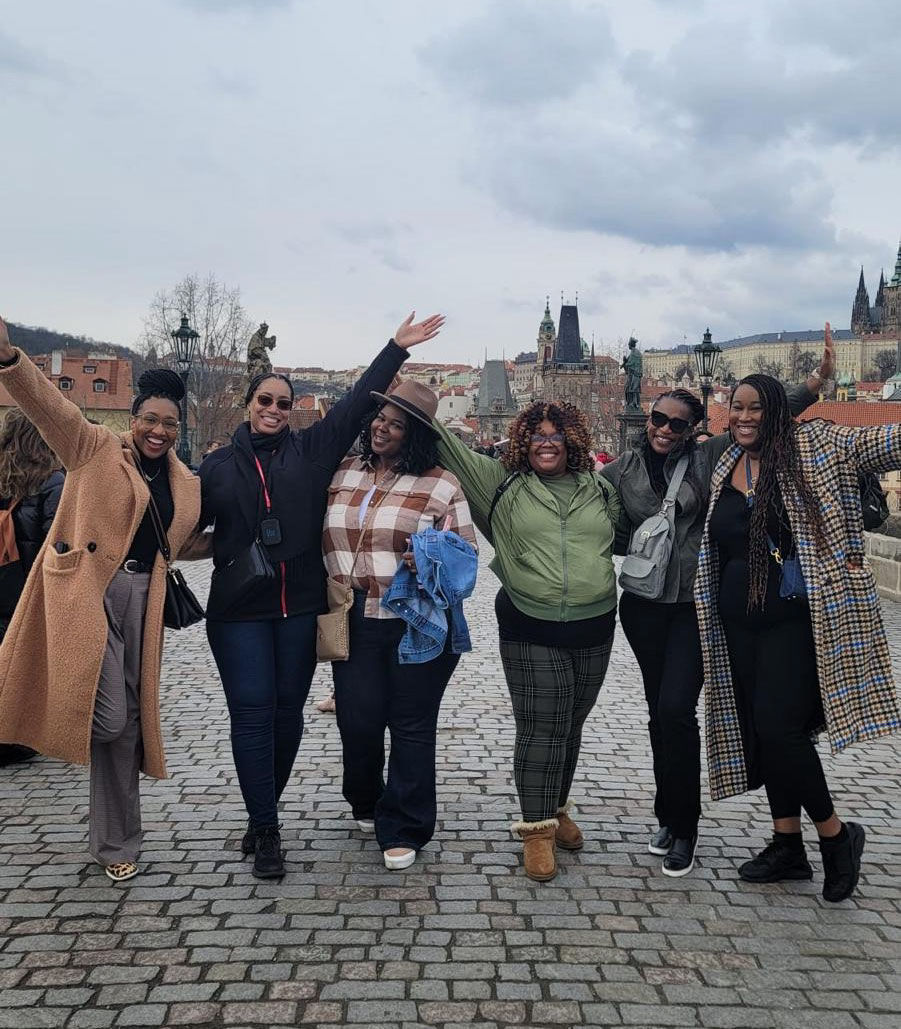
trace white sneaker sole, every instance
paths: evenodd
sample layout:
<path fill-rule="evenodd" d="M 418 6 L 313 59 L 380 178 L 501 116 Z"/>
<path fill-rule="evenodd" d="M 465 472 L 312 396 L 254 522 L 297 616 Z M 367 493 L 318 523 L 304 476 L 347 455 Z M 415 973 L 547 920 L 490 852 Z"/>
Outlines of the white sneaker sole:
<path fill-rule="evenodd" d="M 368 820 L 357 820 L 357 825 L 360 831 L 367 834 L 373 834 L 375 831 L 375 825 L 374 821 Z"/>
<path fill-rule="evenodd" d="M 399 870 L 404 869 L 410 866 L 415 862 L 417 855 L 416 850 L 411 850 L 407 853 L 399 855 L 390 855 L 386 852 L 383 853 L 385 867 L 390 870 Z"/>
<path fill-rule="evenodd" d="M 664 863 L 661 867 L 663 874 L 670 877 L 682 877 L 688 874 L 693 870 L 695 863 L 695 858 L 697 847 L 697 840 L 692 854 L 690 863 L 683 869 L 675 870 L 667 869 Z"/>

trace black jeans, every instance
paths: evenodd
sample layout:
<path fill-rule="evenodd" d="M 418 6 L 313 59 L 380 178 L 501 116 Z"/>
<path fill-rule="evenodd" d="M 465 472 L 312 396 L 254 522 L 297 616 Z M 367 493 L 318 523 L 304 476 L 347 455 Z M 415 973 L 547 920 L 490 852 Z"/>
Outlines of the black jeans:
<path fill-rule="evenodd" d="M 798 608 L 798 617 L 770 621 L 762 617 L 724 623 L 737 701 L 742 717 L 746 757 L 751 767 L 758 766 L 757 783 L 762 776 L 773 819 L 799 817 L 802 806 L 814 822 L 827 821 L 834 809 L 824 773 L 811 733 L 824 723 L 810 618 L 805 604 Z"/>
<path fill-rule="evenodd" d="M 308 694 L 315 666 L 316 614 L 303 614 L 279 619 L 236 622 L 206 621 L 207 636 L 220 673 L 230 713 L 232 751 L 244 802 L 254 828 L 278 824 L 278 801 L 288 781 L 300 743 L 303 727 L 303 707 Z"/>
<path fill-rule="evenodd" d="M 399 664 L 396 649 L 407 627 L 403 620 L 364 618 L 365 593 L 357 592 L 350 614 L 350 660 L 333 663 L 336 712 L 343 750 L 343 793 L 357 819 L 374 819 L 380 848 L 409 847 L 419 850 L 433 838 L 436 819 L 435 751 L 438 713 L 445 689 L 460 657 L 445 650 L 437 659 L 421 664 Z M 385 762 L 385 730 L 387 726 L 391 742 L 387 781 L 383 777 Z"/>
<path fill-rule="evenodd" d="M 620 602 L 620 622 L 641 670 L 649 715 L 648 727 L 652 751 L 656 787 L 655 814 L 660 825 L 668 826 L 677 838 L 688 838 L 696 832 L 700 814 L 700 739 L 696 709 L 703 681 L 703 665 L 695 607 L 692 602 L 664 603 L 649 601 L 624 592 Z"/>

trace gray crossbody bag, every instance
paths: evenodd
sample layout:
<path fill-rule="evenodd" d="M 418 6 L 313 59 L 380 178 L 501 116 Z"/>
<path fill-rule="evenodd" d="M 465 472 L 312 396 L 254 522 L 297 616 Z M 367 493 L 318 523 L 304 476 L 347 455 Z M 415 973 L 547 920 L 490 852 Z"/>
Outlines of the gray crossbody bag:
<path fill-rule="evenodd" d="M 687 455 L 678 460 L 659 512 L 646 519 L 634 530 L 620 571 L 619 582 L 624 590 L 646 600 L 657 600 L 662 596 L 670 557 L 675 537 L 675 500 L 688 466 L 689 459 Z"/>

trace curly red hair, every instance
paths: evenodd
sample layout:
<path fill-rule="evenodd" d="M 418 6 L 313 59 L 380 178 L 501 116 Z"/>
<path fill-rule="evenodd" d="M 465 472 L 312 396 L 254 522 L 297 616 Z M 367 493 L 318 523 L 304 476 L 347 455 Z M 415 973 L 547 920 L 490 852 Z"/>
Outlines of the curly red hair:
<path fill-rule="evenodd" d="M 509 445 L 501 459 L 507 470 L 525 472 L 530 471 L 529 454 L 531 438 L 542 421 L 549 420 L 564 437 L 567 454 L 567 468 L 572 471 L 587 471 L 593 468 L 593 461 L 590 455 L 591 439 L 587 420 L 580 410 L 571 404 L 542 401 L 536 401 L 519 413 L 508 428 Z"/>

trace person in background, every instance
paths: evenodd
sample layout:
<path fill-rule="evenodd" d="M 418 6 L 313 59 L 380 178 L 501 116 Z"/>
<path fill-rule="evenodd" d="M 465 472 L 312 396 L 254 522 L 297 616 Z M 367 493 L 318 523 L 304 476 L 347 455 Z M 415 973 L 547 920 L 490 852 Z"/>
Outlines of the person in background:
<path fill-rule="evenodd" d="M 740 381 L 730 397 L 729 420 L 733 443 L 718 461 L 711 482 L 710 510 L 701 546 L 695 592 L 704 662 L 709 775 L 715 800 L 764 784 L 775 830 L 770 844 L 738 870 L 741 878 L 752 883 L 811 879 L 813 872 L 805 854 L 800 818 L 803 809 L 816 827 L 824 870 L 823 897 L 830 902 L 842 901 L 855 892 L 866 833 L 858 823 L 839 820 L 812 735 L 824 727 L 833 751 L 896 731 L 901 724 L 888 647 L 873 575 L 866 563 L 858 474 L 862 471 L 882 472 L 901 468 L 901 424 L 853 429 L 816 420 L 794 423 L 783 386 L 768 375 L 750 375 Z"/>
<path fill-rule="evenodd" d="M 0 739 L 27 745 L 48 756 L 90 766 L 89 849 L 110 879 L 118 882 L 136 876 L 142 836 L 138 771 L 159 778 L 167 776 L 158 704 L 166 570 L 149 512 L 151 498 L 156 503 L 174 555 L 193 556 L 195 543 L 204 548 L 196 530 L 200 509 L 200 483 L 173 451 L 184 387 L 178 374 L 165 368 L 143 372 L 132 407 L 131 430 L 123 435 L 91 423 L 29 359 L 10 345 L 6 326 L 0 320 L 0 380 L 68 472 L 50 535 L 36 558 L 0 650 Z"/>
<path fill-rule="evenodd" d="M 232 751 L 248 819 L 241 850 L 254 855 L 253 876 L 278 879 L 285 874 L 277 806 L 290 776 L 303 732 L 303 710 L 316 664 L 316 616 L 326 610 L 325 574 L 321 548 L 322 525 L 332 476 L 357 435 L 362 417 L 371 407 L 370 390 L 386 390 L 411 348 L 438 335 L 444 318 L 436 315 L 414 325 L 412 313 L 346 396 L 308 429 L 292 431 L 288 423 L 295 393 L 288 377 L 265 372 L 252 379 L 245 397 L 248 419 L 237 428 L 230 443 L 209 454 L 200 467 L 203 500 L 202 525 L 213 525 L 214 568 L 207 610 L 207 637 L 221 677 L 230 714 Z M 258 539 L 274 569 L 274 576 L 249 586 L 228 573 L 236 561 L 243 560 Z"/>
<path fill-rule="evenodd" d="M 677 493 L 674 514 L 675 533 L 661 596 L 651 600 L 624 590 L 620 600 L 620 622 L 641 670 L 649 718 L 648 725 L 656 789 L 654 811 L 658 825 L 648 841 L 648 851 L 662 858 L 662 873 L 675 878 L 689 874 L 694 866 L 701 809 L 701 753 L 696 708 L 703 682 L 701 650 L 693 592 L 700 542 L 707 513 L 711 471 L 731 442 L 727 433 L 700 443 L 695 429 L 703 417 L 703 403 L 689 390 L 677 388 L 660 395 L 652 405 L 645 428 L 623 455 L 605 466 L 602 475 L 617 488 L 622 506 L 621 535 L 631 535 L 646 519 L 658 513 L 680 459 L 687 458 L 686 472 Z M 798 413 L 816 401 L 823 381 L 831 377 L 835 360 L 830 338 L 827 343 L 819 370 L 792 391 L 791 407 Z"/>
<path fill-rule="evenodd" d="M 34 426 L 20 409 L 13 408 L 7 411 L 0 426 L 0 529 L 5 524 L 15 547 L 16 559 L 0 565 L 0 643 L 3 638 L 24 587 L 26 578 L 36 558 L 55 516 L 64 481 L 58 460 Z M 13 744 L 0 744 L 0 766 L 26 760 L 36 755 L 33 749 Z M 10 547 L 3 550 L 12 558 L 14 549 Z"/>
<path fill-rule="evenodd" d="M 362 832 L 375 832 L 387 869 L 409 867 L 434 833 L 436 818 L 435 754 L 438 716 L 443 695 L 461 655 L 452 646 L 454 632 L 448 631 L 443 651 L 429 661 L 401 661 L 398 650 L 408 623 L 381 604 L 402 561 L 416 569 L 408 541 L 427 527 L 452 532 L 475 548 L 476 539 L 469 509 L 456 477 L 437 465 L 436 435 L 430 424 L 438 405 L 434 392 L 413 381 L 405 381 L 388 394 L 372 392 L 379 406 L 364 419 L 360 455 L 343 460 L 332 480 L 323 531 L 323 550 L 328 575 L 354 588 L 354 603 L 349 616 L 349 660 L 332 664 L 337 720 L 343 748 L 343 793 Z M 392 740 L 387 774 L 384 778 L 386 727 Z M 442 570 L 443 577 L 453 574 L 450 561 Z"/>
<path fill-rule="evenodd" d="M 583 835 L 570 814 L 570 792 L 579 756 L 582 728 L 597 699 L 609 661 L 615 625 L 616 589 L 611 550 L 621 507 L 614 488 L 596 478 L 590 453 L 590 437 L 585 417 L 570 404 L 539 401 L 522 410 L 509 426 L 509 446 L 499 461 L 474 453 L 439 422 L 432 422 L 439 435 L 438 460 L 459 478 L 477 525 L 493 543 L 496 552 L 490 566 L 502 583 L 495 602 L 502 661 L 516 725 L 513 770 L 522 816 L 512 827 L 522 840 L 525 875 L 536 881 L 550 880 L 557 874 L 556 847 L 574 851 L 583 847 Z"/>

